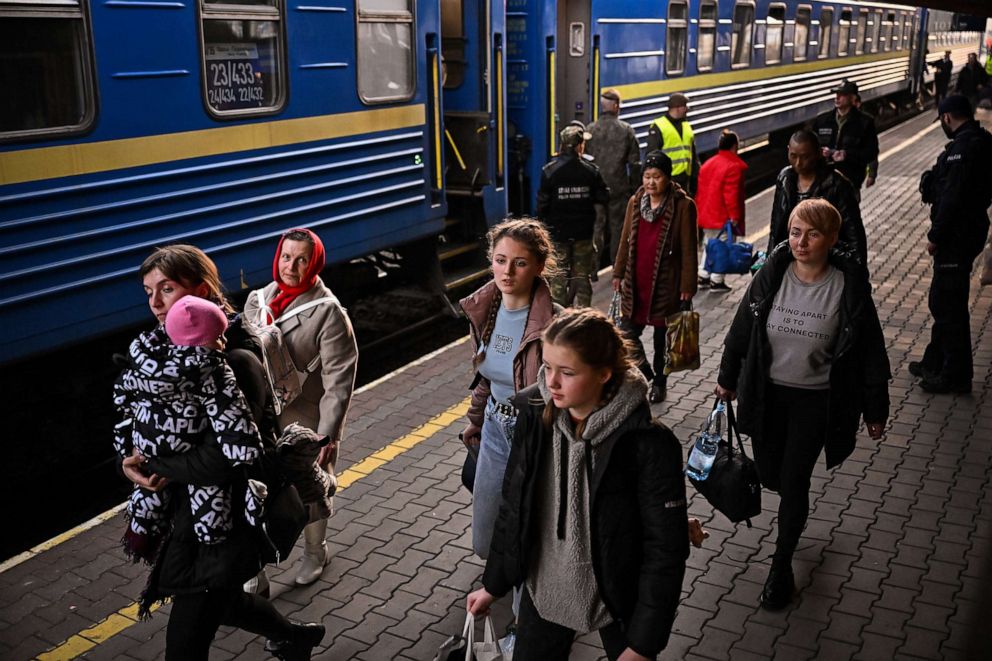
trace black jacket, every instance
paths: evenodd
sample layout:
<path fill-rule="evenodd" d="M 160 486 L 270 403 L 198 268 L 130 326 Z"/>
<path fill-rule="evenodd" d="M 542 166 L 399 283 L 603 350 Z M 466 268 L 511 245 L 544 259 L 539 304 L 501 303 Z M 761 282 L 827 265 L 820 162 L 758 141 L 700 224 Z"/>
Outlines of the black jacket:
<path fill-rule="evenodd" d="M 987 85 L 989 78 L 988 74 L 980 64 L 976 63 L 975 65 L 966 64 L 958 74 L 956 85 L 956 91 L 966 96 L 973 97 L 977 94 L 978 87 Z"/>
<path fill-rule="evenodd" d="M 245 467 L 233 467 L 223 454 L 215 439 L 208 436 L 201 445 L 186 453 L 166 458 L 149 458 L 148 465 L 150 471 L 168 479 L 172 482 L 167 488 L 173 489 L 175 498 L 171 532 L 162 545 L 141 599 L 142 609 L 147 609 L 151 604 L 168 596 L 224 589 L 228 590 L 237 589 L 247 580 L 256 575 L 262 566 L 256 534 L 241 515 L 234 517 L 234 527 L 227 539 L 219 543 L 208 545 L 199 543 L 193 529 L 194 520 L 187 500 L 188 496 L 184 485 L 232 484 L 236 493 L 244 493 L 247 477 Z"/>
<path fill-rule="evenodd" d="M 840 213 L 842 220 L 839 236 L 838 250 L 846 250 L 854 253 L 863 265 L 867 264 L 866 236 L 856 191 L 845 177 L 821 161 L 814 182 L 810 188 L 807 197 L 824 199 L 831 203 Z M 788 222 L 790 214 L 800 201 L 798 190 L 798 175 L 791 166 L 787 166 L 780 173 L 776 182 L 770 225 L 769 241 L 767 251 L 769 255 L 777 245 L 788 239 Z"/>
<path fill-rule="evenodd" d="M 604 214 L 609 201 L 609 190 L 597 167 L 579 156 L 576 152 L 570 151 L 555 158 L 543 167 L 537 199 L 537 215 L 548 227 L 554 240 L 558 242 L 592 240 L 597 213 Z"/>
<path fill-rule="evenodd" d="M 937 246 L 934 256 L 935 263 L 944 267 L 970 270 L 974 259 L 982 251 L 989 229 L 988 207 L 992 201 L 992 135 L 973 119 L 960 126 L 944 149 L 931 172 L 928 185 L 932 187 L 931 227 L 926 238 Z"/>
<path fill-rule="evenodd" d="M 934 76 L 936 88 L 941 88 L 946 92 L 949 85 L 953 69 L 953 61 L 942 59 L 930 63 L 930 66 L 934 68 Z"/>
<path fill-rule="evenodd" d="M 681 445 L 669 429 L 652 419 L 646 401 L 602 444 L 600 465 L 590 467 L 593 564 L 600 594 L 612 617 L 624 627 L 629 647 L 643 655 L 654 656 L 666 646 L 680 597 L 688 549 L 687 510 Z M 542 416 L 545 405 L 536 385 L 521 390 L 513 401 L 519 412 L 503 485 L 503 497 L 483 578 L 484 587 L 493 595 L 501 596 L 525 580 L 535 537 L 533 516 L 535 493 L 541 463 L 551 460 L 551 433 L 544 430 Z"/>
<path fill-rule="evenodd" d="M 827 431 L 825 449 L 828 468 L 838 465 L 852 453 L 862 415 L 867 422 L 885 422 L 889 413 L 888 381 L 891 377 L 884 339 L 865 270 L 849 256 L 832 252 L 829 262 L 844 272 L 844 284 L 840 313 L 840 330 L 830 371 L 829 427 Z M 780 287 L 787 269 L 794 259 L 788 246 L 780 246 L 771 255 L 752 281 L 739 306 L 725 340 L 718 381 L 723 388 L 736 391 L 739 397 L 738 418 L 740 431 L 751 436 L 755 444 L 762 443 L 765 418 L 764 402 L 772 356 L 766 330 L 766 323 L 774 298 Z"/>
<path fill-rule="evenodd" d="M 814 121 L 812 128 L 819 138 L 821 147 L 845 151 L 844 161 L 834 163 L 835 168 L 846 176 L 851 182 L 856 190 L 860 188 L 865 179 L 868 165 L 878 159 L 879 151 L 878 137 L 873 118 L 857 109 L 852 107 L 842 128 L 839 128 L 836 117 L 836 111 L 829 111 L 818 116 Z"/>

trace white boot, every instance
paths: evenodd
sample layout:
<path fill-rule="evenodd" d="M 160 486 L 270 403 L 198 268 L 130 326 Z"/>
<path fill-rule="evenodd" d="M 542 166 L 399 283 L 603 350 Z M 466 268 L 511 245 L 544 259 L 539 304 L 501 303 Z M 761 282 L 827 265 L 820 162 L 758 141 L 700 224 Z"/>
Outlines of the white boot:
<path fill-rule="evenodd" d="M 243 586 L 243 591 L 252 594 L 257 594 L 262 597 L 268 598 L 270 594 L 270 586 L 265 567 L 263 566 L 259 573 L 253 578 L 245 582 Z"/>
<path fill-rule="evenodd" d="M 305 542 L 304 551 L 295 580 L 297 585 L 308 585 L 316 581 L 321 576 L 323 569 L 330 561 L 330 554 L 325 540 L 327 524 L 327 519 L 320 519 L 304 527 L 304 538 Z"/>

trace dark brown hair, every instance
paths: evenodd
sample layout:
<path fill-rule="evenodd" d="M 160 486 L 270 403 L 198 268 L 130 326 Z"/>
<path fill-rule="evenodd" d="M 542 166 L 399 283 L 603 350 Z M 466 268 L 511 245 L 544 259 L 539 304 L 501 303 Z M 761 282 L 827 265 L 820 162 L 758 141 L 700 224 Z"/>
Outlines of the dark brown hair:
<path fill-rule="evenodd" d="M 207 299 L 215 303 L 227 313 L 233 313 L 234 309 L 226 298 L 216 265 L 200 248 L 186 244 L 177 244 L 158 248 L 142 263 L 139 273 L 142 278 L 157 268 L 165 277 L 186 287 L 194 288 L 201 284 L 206 284 L 208 291 Z"/>
<path fill-rule="evenodd" d="M 527 217 L 509 218 L 494 226 L 487 233 L 488 248 L 487 257 L 491 265 L 496 245 L 504 238 L 509 238 L 522 244 L 544 267 L 544 274 L 549 275 L 557 269 L 553 242 L 546 227 L 541 221 Z M 495 325 L 503 294 L 497 287 L 488 312 L 479 340 L 479 351 L 473 359 L 473 367 L 478 367 L 485 357 L 485 351 Z"/>
<path fill-rule="evenodd" d="M 608 402 L 615 396 L 624 380 L 627 371 L 633 367 L 631 344 L 602 312 L 592 308 L 570 308 L 555 317 L 544 331 L 542 338 L 544 345 L 551 344 L 565 347 L 574 352 L 582 362 L 594 369 L 608 368 L 613 371 L 610 380 L 603 386 L 602 403 Z M 546 429 L 551 430 L 558 410 L 552 402 L 545 407 L 543 418 Z M 576 428 L 576 438 L 581 437 L 583 421 Z"/>

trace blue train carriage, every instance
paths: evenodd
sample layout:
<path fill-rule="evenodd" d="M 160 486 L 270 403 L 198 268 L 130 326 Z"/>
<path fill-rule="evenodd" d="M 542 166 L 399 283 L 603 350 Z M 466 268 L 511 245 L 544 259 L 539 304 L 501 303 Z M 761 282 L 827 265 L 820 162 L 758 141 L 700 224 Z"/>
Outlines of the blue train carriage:
<path fill-rule="evenodd" d="M 507 11 L 510 133 L 528 136 L 534 153 L 518 175 L 522 182 L 520 199 L 532 204 L 541 166 L 557 151 L 557 130 L 575 118 L 589 123 L 598 117 L 598 92 L 616 86 L 624 99 L 621 116 L 635 127 L 643 149 L 649 125 L 666 111 L 669 94 L 682 91 L 690 96 L 690 117 L 700 151 L 714 150 L 720 131 L 730 126 L 746 139 L 802 123 L 833 106 L 831 90 L 843 77 L 857 81 L 865 101 L 912 89 L 920 62 L 925 11 L 894 4 L 850 1 L 690 0 L 651 2 L 643 0 L 508 0 Z"/>
<path fill-rule="evenodd" d="M 186 241 L 204 248 L 217 263 L 228 289 L 259 286 L 271 277 L 272 250 L 281 231 L 290 226 L 310 226 L 322 233 L 331 262 L 343 262 L 396 246 L 435 246 L 446 226 L 460 223 L 447 217 L 445 135 L 458 133 L 471 116 L 476 143 L 488 146 L 482 159 L 471 146 L 461 150 L 467 176 L 452 176 L 459 206 L 489 221 L 506 211 L 501 183 L 505 152 L 494 147 L 503 134 L 496 88 L 478 82 L 503 47 L 484 36 L 502 31 L 502 11 L 486 22 L 481 10 L 460 17 L 481 21 L 456 37 L 466 53 L 461 86 L 444 87 L 439 3 L 417 0 L 230 0 L 222 4 L 213 0 L 21 0 L 0 3 L 0 81 L 5 91 L 0 116 L 0 364 L 148 320 L 148 312 L 136 274 L 137 266 L 155 246 Z M 453 128 L 444 127 L 450 111 Z"/>

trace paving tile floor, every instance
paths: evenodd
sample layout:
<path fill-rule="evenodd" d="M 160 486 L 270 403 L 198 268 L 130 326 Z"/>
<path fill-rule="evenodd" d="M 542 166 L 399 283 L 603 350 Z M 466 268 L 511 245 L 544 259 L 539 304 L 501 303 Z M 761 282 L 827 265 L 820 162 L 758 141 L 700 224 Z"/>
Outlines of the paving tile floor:
<path fill-rule="evenodd" d="M 992 376 L 992 291 L 973 282 L 971 301 L 976 373 L 972 395 L 940 396 L 924 393 L 906 371 L 909 360 L 919 359 L 930 335 L 926 296 L 932 269 L 924 251 L 928 215 L 915 193 L 919 173 L 933 162 L 945 140 L 927 113 L 882 136 L 883 159 L 878 184 L 863 195 L 873 285 L 894 373 L 890 389 L 893 413 L 883 439 L 874 443 L 862 432 L 854 455 L 832 472 L 819 465 L 813 475 L 810 519 L 794 561 L 801 595 L 787 611 L 769 614 L 757 606 L 773 548 L 777 496 L 767 493 L 753 527 L 731 525 L 689 487 L 691 514 L 701 519 L 711 535 L 702 548 L 691 551 L 678 615 L 664 659 L 980 659 L 989 649 L 985 613 L 990 612 L 990 561 L 992 557 L 992 412 L 988 401 Z M 471 499 L 458 480 L 464 452 L 456 436 L 462 423 L 446 426 L 352 484 L 338 496 L 328 535 L 334 558 L 318 583 L 301 589 L 290 584 L 299 549 L 283 566 L 272 568 L 274 603 L 293 618 L 324 621 L 330 632 L 314 658 L 431 660 L 439 644 L 463 626 L 465 594 L 476 586 L 484 563 L 471 553 Z M 124 521 L 119 515 L 0 574 L 0 659 L 31 659 L 131 603 L 143 587 L 145 568 L 125 563 L 117 544 Z M 356 395 L 340 466 L 346 469 L 465 399 L 470 376 L 468 344 L 460 343 Z M 748 280 L 732 276 L 730 294 L 700 293 L 702 367 L 672 376 L 667 401 L 653 409 L 687 447 L 707 415 L 725 331 Z M 167 605 L 145 622 L 130 625 L 83 655 L 95 659 L 153 659 L 163 657 Z M 210 659 L 269 659 L 254 635 L 222 628 Z M 748 201 L 749 234 L 766 228 L 771 195 L 765 192 Z M 603 659 L 596 634 L 577 640 L 572 659 Z M 511 619 L 506 599 L 493 610 L 499 632 Z M 606 279 L 597 284 L 595 302 L 604 309 L 609 299 Z"/>

